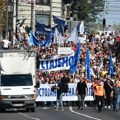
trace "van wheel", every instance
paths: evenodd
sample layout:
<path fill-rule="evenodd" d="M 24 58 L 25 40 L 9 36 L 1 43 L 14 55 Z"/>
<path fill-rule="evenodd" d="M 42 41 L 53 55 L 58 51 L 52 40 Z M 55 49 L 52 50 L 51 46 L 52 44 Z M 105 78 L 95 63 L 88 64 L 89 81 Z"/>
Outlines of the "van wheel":
<path fill-rule="evenodd" d="M 35 107 L 33 107 L 32 109 L 31 107 L 31 112 L 35 112 Z"/>
<path fill-rule="evenodd" d="M 29 108 L 26 108 L 26 112 L 29 112 Z"/>
<path fill-rule="evenodd" d="M 5 112 L 5 108 L 0 108 L 0 112 Z"/>

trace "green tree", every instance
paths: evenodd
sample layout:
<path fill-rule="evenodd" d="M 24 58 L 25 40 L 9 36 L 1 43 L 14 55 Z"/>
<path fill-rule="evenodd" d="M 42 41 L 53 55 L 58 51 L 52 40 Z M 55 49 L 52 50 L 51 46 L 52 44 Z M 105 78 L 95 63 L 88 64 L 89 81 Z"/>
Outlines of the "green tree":
<path fill-rule="evenodd" d="M 1 39 L 2 31 L 3 26 L 4 28 L 5 22 L 4 16 L 5 6 L 5 0 L 0 0 L 0 37 Z"/>
<path fill-rule="evenodd" d="M 76 14 L 78 15 L 78 19 L 80 20 L 84 20 L 86 22 L 95 22 L 95 21 L 97 18 L 98 14 L 99 14 L 104 11 L 104 8 L 105 0 L 63 0 L 63 4 L 69 4 L 67 3 L 71 4 L 71 10 L 73 15 Z"/>

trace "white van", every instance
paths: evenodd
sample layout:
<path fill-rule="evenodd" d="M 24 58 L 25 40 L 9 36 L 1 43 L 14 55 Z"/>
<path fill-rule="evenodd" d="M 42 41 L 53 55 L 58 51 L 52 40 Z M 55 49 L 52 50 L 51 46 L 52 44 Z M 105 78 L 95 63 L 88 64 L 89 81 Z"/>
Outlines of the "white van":
<path fill-rule="evenodd" d="M 0 109 L 1 111 L 5 111 L 5 109 L 16 108 L 25 108 L 27 112 L 28 111 L 30 110 L 33 112 L 35 112 L 35 88 L 34 90 L 35 84 L 35 75 L 36 63 L 35 58 L 36 60 L 35 51 L 17 50 L 1 50 L 0 53 Z"/>

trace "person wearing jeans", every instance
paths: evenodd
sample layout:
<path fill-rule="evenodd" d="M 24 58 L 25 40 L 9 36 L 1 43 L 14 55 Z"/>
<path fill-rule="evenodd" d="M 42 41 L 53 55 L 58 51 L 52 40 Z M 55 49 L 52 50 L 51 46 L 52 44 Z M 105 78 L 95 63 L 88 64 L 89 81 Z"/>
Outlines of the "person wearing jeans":
<path fill-rule="evenodd" d="M 84 106 L 84 101 L 87 90 L 87 85 L 82 77 L 81 79 L 77 84 L 77 89 L 76 89 L 78 97 L 78 110 L 81 108 L 82 111 Z"/>
<path fill-rule="evenodd" d="M 62 92 L 63 94 L 63 87 L 62 89 L 63 86 L 61 81 L 59 79 L 58 83 L 57 87 L 56 85 L 57 95 L 56 108 L 56 110 L 59 110 L 59 108 L 62 112 L 63 110 L 63 97 Z"/>
<path fill-rule="evenodd" d="M 120 92 L 119 79 L 116 79 L 114 84 L 113 91 L 113 111 L 118 111 L 119 110 L 120 98 Z"/>
<path fill-rule="evenodd" d="M 63 98 L 62 93 L 59 97 L 57 96 L 56 109 L 57 111 L 59 108 L 60 106 L 60 110 L 63 111 Z"/>

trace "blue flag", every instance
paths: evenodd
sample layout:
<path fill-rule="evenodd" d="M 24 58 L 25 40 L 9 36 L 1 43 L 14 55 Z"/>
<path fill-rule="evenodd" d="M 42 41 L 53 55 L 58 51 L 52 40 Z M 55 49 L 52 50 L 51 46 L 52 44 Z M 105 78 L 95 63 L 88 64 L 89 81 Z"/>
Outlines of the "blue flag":
<path fill-rule="evenodd" d="M 88 80 L 91 80 L 90 67 L 90 62 L 89 49 L 86 54 L 86 58 L 84 64 L 84 66 L 86 70 L 86 76 Z"/>
<path fill-rule="evenodd" d="M 39 45 L 39 41 L 37 39 L 33 34 L 31 30 L 30 33 L 30 37 L 28 41 L 29 43 L 35 46 L 38 46 Z"/>
<path fill-rule="evenodd" d="M 77 26 L 77 31 L 80 32 L 80 21 Z"/>
<path fill-rule="evenodd" d="M 111 78 L 114 74 L 114 72 L 112 60 L 112 55 L 110 53 L 109 64 L 108 69 L 108 73 L 110 76 Z"/>
<path fill-rule="evenodd" d="M 77 68 L 77 64 L 80 59 L 80 41 L 77 45 L 77 48 L 73 59 L 71 63 L 69 71 L 71 75 L 72 74 L 75 72 L 76 72 Z"/>
<path fill-rule="evenodd" d="M 64 34 L 62 25 L 60 24 L 56 25 L 56 26 L 52 28 L 52 32 L 54 35 L 55 31 L 56 27 L 58 31 L 62 36 Z"/>
<path fill-rule="evenodd" d="M 43 44 L 39 45 L 42 47 L 50 45 L 51 41 L 51 34 L 50 34 L 46 36 L 46 40 L 44 40 Z"/>
<path fill-rule="evenodd" d="M 51 33 L 49 32 L 52 32 L 52 29 L 48 26 L 44 24 L 42 24 L 36 21 L 36 27 L 35 25 L 37 34 L 47 35 Z"/>
<path fill-rule="evenodd" d="M 35 46 L 39 46 L 38 45 L 42 47 L 47 46 L 50 44 L 51 40 L 51 34 L 47 35 L 45 40 L 39 41 L 41 40 L 38 40 L 33 34 L 31 30 L 30 35 L 30 37 L 28 41 L 29 43 Z"/>
<path fill-rule="evenodd" d="M 55 16 L 53 16 L 53 20 L 55 24 L 61 24 L 64 28 L 66 25 L 65 21 Z"/>

